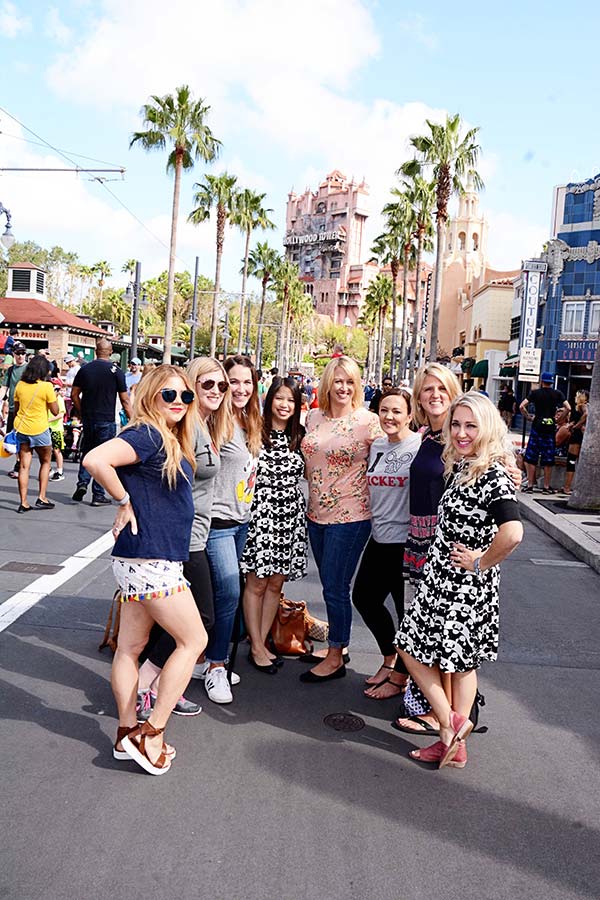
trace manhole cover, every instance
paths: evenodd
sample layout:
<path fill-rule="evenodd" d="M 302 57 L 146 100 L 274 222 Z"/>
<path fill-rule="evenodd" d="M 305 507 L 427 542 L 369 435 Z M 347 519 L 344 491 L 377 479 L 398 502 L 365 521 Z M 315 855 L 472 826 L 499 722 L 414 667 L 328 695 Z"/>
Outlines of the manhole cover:
<path fill-rule="evenodd" d="M 336 714 L 329 714 L 323 720 L 325 725 L 332 728 L 337 731 L 344 732 L 355 732 L 360 730 L 365 727 L 365 723 L 363 719 L 356 715 L 341 713 Z"/>
<path fill-rule="evenodd" d="M 29 573 L 41 575 L 48 575 L 55 574 L 61 571 L 63 566 L 15 561 L 11 561 L 0 566 L 0 570 L 23 573 Z"/>

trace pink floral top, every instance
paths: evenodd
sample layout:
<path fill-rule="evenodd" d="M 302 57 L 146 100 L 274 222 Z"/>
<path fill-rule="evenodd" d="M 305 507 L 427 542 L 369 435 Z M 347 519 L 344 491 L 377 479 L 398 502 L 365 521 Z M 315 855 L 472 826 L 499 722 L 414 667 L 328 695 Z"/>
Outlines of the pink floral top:
<path fill-rule="evenodd" d="M 340 524 L 366 520 L 371 518 L 366 473 L 370 446 L 374 439 L 382 436 L 378 416 L 361 407 L 344 417 L 332 419 L 318 409 L 310 410 L 306 422 L 306 432 L 301 448 L 305 459 L 309 493 L 307 514 L 309 519 L 319 524 Z"/>

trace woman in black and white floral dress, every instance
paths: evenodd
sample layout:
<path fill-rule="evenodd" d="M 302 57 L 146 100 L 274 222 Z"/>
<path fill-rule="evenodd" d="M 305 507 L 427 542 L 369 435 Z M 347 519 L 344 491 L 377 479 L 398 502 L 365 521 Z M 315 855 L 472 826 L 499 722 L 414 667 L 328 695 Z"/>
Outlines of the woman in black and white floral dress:
<path fill-rule="evenodd" d="M 468 393 L 453 401 L 444 428 L 444 460 L 447 486 L 441 500 L 435 536 L 427 556 L 423 579 L 396 636 L 396 645 L 410 673 L 427 698 L 440 724 L 440 741 L 423 750 L 412 751 L 412 756 L 423 761 L 462 766 L 466 763 L 466 749 L 459 744 L 470 732 L 472 724 L 468 717 L 477 691 L 477 670 L 484 660 L 496 660 L 498 644 L 498 609 L 499 565 L 520 543 L 522 536 L 514 485 L 502 464 L 506 455 L 506 427 L 494 405 L 483 395 Z M 442 684 L 442 673 L 450 673 L 452 707 Z"/>
<path fill-rule="evenodd" d="M 284 581 L 300 580 L 307 572 L 307 530 L 304 498 L 299 484 L 304 472 L 304 461 L 299 450 L 304 431 L 300 423 L 301 395 L 296 379 L 275 377 L 265 398 L 263 417 L 263 447 L 259 456 L 249 532 L 240 568 L 247 575 L 243 601 L 244 617 L 251 644 L 248 658 L 254 667 L 267 674 L 275 674 L 277 670 L 273 655 L 264 644 L 276 614 Z"/>

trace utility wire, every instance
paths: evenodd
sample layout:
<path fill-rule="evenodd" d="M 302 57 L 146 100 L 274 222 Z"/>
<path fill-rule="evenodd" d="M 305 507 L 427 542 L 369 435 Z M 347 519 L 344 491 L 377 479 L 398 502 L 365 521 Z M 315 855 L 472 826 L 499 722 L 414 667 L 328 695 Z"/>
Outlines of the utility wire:
<path fill-rule="evenodd" d="M 122 206 L 125 211 L 159 243 L 166 249 L 170 251 L 170 246 L 166 243 L 157 235 L 107 186 L 102 178 L 98 177 L 93 177 L 88 180 L 97 182 Z M 57 153 L 64 159 L 73 165 L 76 169 L 80 168 L 74 160 L 65 152 L 56 147 L 23 123 L 7 110 L 0 106 L 0 112 L 2 112 L 14 121 L 21 127 L 35 137 L 45 145 Z M 191 269 L 189 262 L 176 255 L 176 259 L 187 267 Z"/>
<path fill-rule="evenodd" d="M 19 136 L 0 131 L 0 135 L 3 137 L 25 142 L 29 144 L 42 147 L 49 146 L 47 143 L 40 141 L 36 141 Z M 87 156 L 77 153 L 69 151 L 61 151 L 76 157 L 90 161 L 101 163 L 116 168 L 121 169 L 125 168 L 112 162 Z"/>

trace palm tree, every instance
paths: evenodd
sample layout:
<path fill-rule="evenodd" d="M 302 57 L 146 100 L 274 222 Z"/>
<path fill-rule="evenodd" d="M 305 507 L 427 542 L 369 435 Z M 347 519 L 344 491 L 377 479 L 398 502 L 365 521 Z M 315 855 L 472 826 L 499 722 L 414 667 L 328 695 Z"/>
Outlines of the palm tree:
<path fill-rule="evenodd" d="M 580 509 L 600 509 L 600 354 L 597 350 L 593 368 L 589 396 L 588 416 L 579 458 L 577 464 L 573 491 L 568 501 L 568 506 Z"/>
<path fill-rule="evenodd" d="M 129 147 L 138 141 L 145 150 L 164 149 L 168 143 L 171 149 L 167 161 L 167 171 L 174 170 L 174 185 L 172 209 L 164 341 L 163 362 L 170 363 L 171 357 L 175 263 L 181 177 L 183 170 L 192 169 L 196 160 L 201 159 L 207 163 L 216 159 L 221 143 L 212 133 L 205 120 L 210 108 L 202 98 L 194 101 L 189 86 L 183 85 L 176 89 L 174 96 L 169 94 L 162 97 L 152 95 L 151 102 L 142 107 L 141 113 L 146 130 L 133 133 Z"/>
<path fill-rule="evenodd" d="M 120 272 L 124 273 L 129 274 L 130 278 L 129 280 L 133 282 L 137 260 L 133 259 L 129 259 L 124 262 Z"/>
<path fill-rule="evenodd" d="M 106 278 L 111 277 L 112 271 L 108 262 L 106 261 L 99 261 L 91 266 L 91 269 L 93 276 L 97 277 L 100 291 L 97 306 L 97 314 L 99 315 L 102 304 L 103 291 Z"/>
<path fill-rule="evenodd" d="M 415 319 L 409 355 L 409 381 L 413 382 L 417 361 L 416 357 L 417 337 L 421 330 L 423 318 L 422 298 L 420 296 L 422 259 L 424 251 L 430 252 L 432 248 L 431 238 L 433 234 L 433 210 L 435 203 L 435 184 L 426 180 L 421 175 L 414 175 L 403 182 L 403 189 L 413 209 L 416 227 L 415 232 L 417 239 L 417 250 L 415 292 Z M 404 166 L 398 171 L 403 172 Z"/>
<path fill-rule="evenodd" d="M 380 273 L 370 284 L 365 297 L 365 310 L 363 314 L 366 320 L 370 319 L 376 323 L 377 335 L 377 348 L 375 369 L 377 382 L 381 384 L 385 355 L 385 326 L 389 305 L 392 299 L 393 291 L 392 280 L 387 276 Z"/>
<path fill-rule="evenodd" d="M 248 257 L 248 274 L 261 282 L 262 291 L 257 333 L 256 354 L 256 368 L 262 368 L 262 338 L 267 289 L 273 283 L 276 272 L 281 262 L 281 258 L 278 252 L 265 241 L 264 243 L 258 242 L 256 246 L 250 253 Z"/>
<path fill-rule="evenodd" d="M 294 291 L 299 283 L 299 267 L 286 258 L 282 258 L 275 274 L 276 293 L 282 304 L 281 322 L 279 340 L 278 364 L 282 375 L 287 373 L 287 366 L 286 349 L 287 343 L 287 331 L 289 315 L 290 292 Z"/>
<path fill-rule="evenodd" d="M 392 277 L 392 341 L 390 367 L 393 378 L 396 366 L 397 300 L 397 281 L 401 260 L 405 252 L 406 244 L 412 241 L 411 230 L 413 226 L 412 208 L 406 199 L 396 191 L 397 198 L 395 202 L 386 204 L 383 210 L 385 217 L 385 231 L 375 239 L 372 251 L 380 262 L 390 265 Z M 406 280 L 403 292 L 403 313 L 400 352 L 400 360 L 403 361 L 406 353 L 406 323 L 407 319 Z"/>
<path fill-rule="evenodd" d="M 194 197 L 195 208 L 188 217 L 188 221 L 198 225 L 210 218 L 211 209 L 215 206 L 217 215 L 216 228 L 216 263 L 214 292 L 212 309 L 210 355 L 214 356 L 216 352 L 218 319 L 218 309 L 220 286 L 220 275 L 226 222 L 231 220 L 236 204 L 237 191 L 235 187 L 237 180 L 236 176 L 224 172 L 220 176 L 204 175 L 204 183 L 197 183 L 193 186 L 197 189 Z"/>
<path fill-rule="evenodd" d="M 89 295 L 89 290 L 94 273 L 91 266 L 84 265 L 80 265 L 78 269 L 78 274 L 81 282 L 79 304 L 79 311 L 81 314 L 83 307 L 83 293 L 87 281 L 87 289 Z"/>
<path fill-rule="evenodd" d="M 246 188 L 237 193 L 235 207 L 231 219 L 232 223 L 240 228 L 246 238 L 242 274 L 242 286 L 239 313 L 240 322 L 244 322 L 244 312 L 250 243 L 252 231 L 259 227 L 263 230 L 276 228 L 274 224 L 269 218 L 269 214 L 274 210 L 264 208 L 262 204 L 266 194 L 260 194 Z M 237 353 L 241 353 L 242 345 L 242 329 L 241 327 L 238 339 Z"/>
<path fill-rule="evenodd" d="M 448 204 L 452 195 L 465 193 L 462 180 L 465 175 L 470 177 L 476 190 L 483 190 L 483 182 L 476 169 L 480 148 L 476 140 L 479 128 L 469 129 L 461 140 L 462 123 L 459 113 L 452 116 L 447 115 L 445 125 L 440 125 L 426 120 L 430 134 L 413 137 L 410 142 L 417 152 L 418 158 L 403 165 L 403 174 L 410 176 L 421 174 L 423 167 L 431 167 L 436 191 L 436 248 L 435 283 L 431 323 L 430 353 L 432 359 L 437 356 L 439 321 L 442 281 L 442 262 L 446 224 L 448 217 Z"/>

